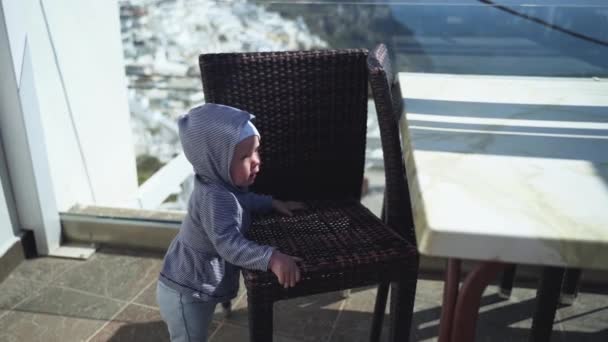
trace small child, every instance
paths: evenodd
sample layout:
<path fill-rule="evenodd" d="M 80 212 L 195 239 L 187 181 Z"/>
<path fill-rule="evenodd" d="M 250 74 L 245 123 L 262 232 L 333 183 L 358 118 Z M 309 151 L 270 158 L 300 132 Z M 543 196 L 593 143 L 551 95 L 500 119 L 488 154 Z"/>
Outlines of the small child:
<path fill-rule="evenodd" d="M 195 169 L 195 184 L 181 228 L 167 250 L 157 286 L 157 298 L 162 318 L 167 324 L 172 341 L 206 341 L 209 327 L 217 303 L 227 303 L 237 295 L 239 284 L 239 267 L 260 270 L 271 270 L 278 278 L 279 283 L 285 287 L 293 287 L 300 279 L 300 272 L 295 258 L 281 253 L 273 247 L 258 244 L 243 237 L 251 222 L 251 212 L 267 212 L 273 209 L 285 215 L 292 215 L 292 210 L 303 209 L 304 205 L 298 202 L 282 202 L 269 196 L 254 194 L 246 190 L 253 183 L 260 168 L 260 158 L 258 152 L 260 135 L 250 120 L 254 118 L 251 114 L 232 107 L 208 103 L 193 109 L 178 120 L 180 139 L 186 156 Z"/>

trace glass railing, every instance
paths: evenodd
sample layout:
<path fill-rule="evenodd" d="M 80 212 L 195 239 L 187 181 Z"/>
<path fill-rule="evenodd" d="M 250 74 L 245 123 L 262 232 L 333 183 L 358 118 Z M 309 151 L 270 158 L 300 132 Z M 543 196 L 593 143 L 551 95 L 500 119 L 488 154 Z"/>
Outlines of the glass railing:
<path fill-rule="evenodd" d="M 128 82 L 132 129 L 134 137 L 140 187 L 136 205 L 146 209 L 183 209 L 191 187 L 191 168 L 182 156 L 175 122 L 177 117 L 204 100 L 197 63 L 199 54 L 213 52 L 268 51 L 331 48 L 372 47 L 379 43 L 386 43 L 393 56 L 396 71 L 403 73 L 437 73 L 441 74 L 589 78 L 599 79 L 608 77 L 608 4 L 604 1 L 486 0 L 422 1 L 260 1 L 151 0 L 119 0 L 121 30 L 126 72 Z M 382 166 L 379 139 L 372 104 L 369 123 L 368 167 Z"/>

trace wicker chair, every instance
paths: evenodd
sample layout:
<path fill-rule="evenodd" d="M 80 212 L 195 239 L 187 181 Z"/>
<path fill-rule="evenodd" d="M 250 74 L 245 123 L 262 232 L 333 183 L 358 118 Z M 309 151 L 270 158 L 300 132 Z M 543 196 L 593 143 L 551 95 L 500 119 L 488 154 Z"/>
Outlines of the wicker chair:
<path fill-rule="evenodd" d="M 291 217 L 269 214 L 254 218 L 247 237 L 259 243 L 277 246 L 282 252 L 304 259 L 300 264 L 302 280 L 293 288 L 283 289 L 272 272 L 242 270 L 248 296 L 250 341 L 273 341 L 273 303 L 279 300 L 382 283 L 394 282 L 398 284 L 394 293 L 394 309 L 390 315 L 398 324 L 392 324 L 391 337 L 393 341 L 408 341 L 417 276 L 418 255 L 415 247 L 390 229 L 360 203 L 364 161 L 367 109 L 367 89 L 366 50 L 324 50 L 317 51 L 213 54 L 202 54 L 199 59 L 206 101 L 229 105 L 246 110 L 256 115 L 255 123 L 262 136 L 261 155 L 264 164 L 252 190 L 284 199 L 305 201 L 309 207 Z"/>
<path fill-rule="evenodd" d="M 404 116 L 404 107 L 401 89 L 399 80 L 393 72 L 387 49 L 384 44 L 380 44 L 370 52 L 367 61 L 371 87 L 376 109 L 381 135 L 382 148 L 384 156 L 385 184 L 385 194 L 382 217 L 385 223 L 412 245 L 416 245 L 415 234 L 411 206 L 400 139 L 399 125 Z M 383 315 L 389 288 L 388 283 L 383 283 L 378 287 L 374 319 L 371 332 L 371 341 L 379 341 Z"/>

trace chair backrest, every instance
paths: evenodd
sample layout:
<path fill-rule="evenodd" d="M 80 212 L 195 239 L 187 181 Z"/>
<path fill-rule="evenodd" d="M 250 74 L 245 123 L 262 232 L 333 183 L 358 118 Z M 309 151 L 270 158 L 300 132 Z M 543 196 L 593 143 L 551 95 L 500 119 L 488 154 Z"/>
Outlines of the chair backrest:
<path fill-rule="evenodd" d="M 256 116 L 255 123 L 261 135 L 261 147 L 262 169 L 251 190 L 285 199 L 303 200 L 308 199 L 360 199 L 364 166 L 367 111 L 367 70 L 366 66 L 367 50 L 353 50 L 308 51 L 206 54 L 200 55 L 199 60 L 205 98 L 207 102 L 229 105 L 248 111 Z"/>
<path fill-rule="evenodd" d="M 384 158 L 384 166 L 386 183 L 385 187 L 384 210 L 383 216 L 387 224 L 412 244 L 416 245 L 415 233 L 411 205 L 399 130 L 400 121 L 404 120 L 405 110 L 399 79 L 393 72 L 387 49 L 384 44 L 380 44 L 369 53 L 367 62 L 372 93 L 377 113 Z"/>

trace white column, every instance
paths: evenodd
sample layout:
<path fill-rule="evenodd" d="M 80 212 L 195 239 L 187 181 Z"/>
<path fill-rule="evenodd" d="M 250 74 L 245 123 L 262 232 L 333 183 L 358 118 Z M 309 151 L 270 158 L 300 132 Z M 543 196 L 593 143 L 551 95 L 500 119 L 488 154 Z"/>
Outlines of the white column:
<path fill-rule="evenodd" d="M 3 182 L 0 181 L 0 257 L 2 257 L 8 250 L 18 239 L 14 231 L 16 227 L 14 226 L 10 216 L 8 206 L 9 204 L 4 193 L 5 189 L 4 190 Z M 3 167 L 2 163 L 3 163 L 2 159 L 3 157 L 1 152 L 0 154 L 0 168 Z M 4 172 L 0 172 L 0 177 L 5 177 L 7 176 Z M 0 142 L 0 150 L 1 148 L 1 140 Z"/>
<path fill-rule="evenodd" d="M 59 211 L 66 211 L 75 204 L 91 204 L 115 206 L 133 199 L 138 187 L 122 56 L 118 5 L 116 0 L 0 0 L 0 101 L 0 132 L 3 138 L 10 178 L 21 227 L 34 231 L 39 253 L 48 254 L 59 246 L 60 234 Z"/>
<path fill-rule="evenodd" d="M 46 254 L 59 247 L 60 237 L 60 224 L 49 172 L 44 135 L 42 129 L 36 92 L 34 86 L 35 81 L 33 75 L 31 59 L 26 38 L 20 62 L 19 85 L 13 67 L 12 57 L 10 53 L 9 42 L 6 23 L 4 19 L 0 31 L 0 68 L 3 76 L 0 82 L 0 128 L 6 155 L 9 173 L 14 193 L 19 220 L 23 228 L 33 230 L 39 253 Z M 6 18 L 3 5 L 2 10 L 2 19 Z"/>

